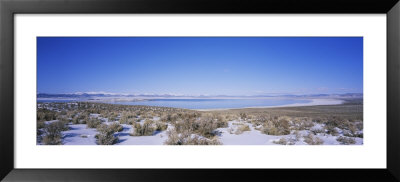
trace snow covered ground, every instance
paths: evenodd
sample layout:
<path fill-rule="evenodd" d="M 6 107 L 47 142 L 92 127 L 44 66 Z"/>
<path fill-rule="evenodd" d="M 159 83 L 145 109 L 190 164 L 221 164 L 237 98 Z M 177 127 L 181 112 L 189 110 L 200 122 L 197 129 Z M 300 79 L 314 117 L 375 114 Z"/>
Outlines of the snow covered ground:
<path fill-rule="evenodd" d="M 153 136 L 131 136 L 128 134 L 132 133 L 132 126 L 130 125 L 122 124 L 123 128 L 124 128 L 122 132 L 118 132 L 114 135 L 119 137 L 119 142 L 115 144 L 118 145 L 163 145 L 164 141 L 168 138 L 166 134 L 166 131 L 159 132 L 155 132 Z"/>
<path fill-rule="evenodd" d="M 127 145 L 164 145 L 167 140 L 169 144 L 212 144 L 235 145 L 306 145 L 310 144 L 335 145 L 352 144 L 359 145 L 363 144 L 363 134 L 362 105 L 355 101 L 356 105 L 330 106 L 321 106 L 322 110 L 315 110 L 315 107 L 304 107 L 306 117 L 296 114 L 296 109 L 285 108 L 283 113 L 272 113 L 276 111 L 264 111 L 256 108 L 253 112 L 246 113 L 248 109 L 243 111 L 203 112 L 173 108 L 146 106 L 135 106 L 93 103 L 38 103 L 37 144 L 90 145 L 104 144 Z M 300 105 L 325 105 L 342 104 L 341 100 L 324 98 L 326 99 L 315 99 L 309 103 L 303 103 Z M 118 122 L 131 124 L 110 125 Z M 103 126 L 98 127 L 99 123 L 109 125 L 109 127 Z M 152 135 L 150 136 L 134 136 L 136 135 Z M 286 106 L 299 106 L 291 104 Z M 56 117 L 62 121 L 54 120 Z M 218 126 L 227 128 L 215 128 Z M 168 141 L 168 132 L 170 137 Z M 118 138 L 117 142 L 114 137 Z"/>
<path fill-rule="evenodd" d="M 236 134 L 233 132 L 229 132 L 230 128 L 235 128 L 235 124 L 234 126 L 233 123 L 237 123 L 236 121 L 232 121 L 228 123 L 228 128 L 218 128 L 217 130 L 221 132 L 219 135 L 219 138 L 223 145 L 259 145 L 274 144 L 273 142 L 274 140 L 278 140 L 283 136 L 274 136 L 262 134 L 260 131 L 254 129 L 254 127 L 250 123 L 248 124 L 250 129 L 250 131 L 244 131 L 244 132 L 240 134 Z"/>
<path fill-rule="evenodd" d="M 63 144 L 66 145 L 96 145 L 96 140 L 95 136 L 97 133 L 96 129 L 94 128 L 87 128 L 87 125 L 85 124 L 76 124 L 74 125 L 69 125 L 69 129 L 70 128 L 68 131 L 64 131 L 62 132 L 63 138 Z"/>
<path fill-rule="evenodd" d="M 243 121 L 230 121 L 227 128 L 217 128 L 219 141 L 224 145 L 280 145 L 273 142 L 277 142 L 282 138 L 289 142 L 290 141 L 297 145 L 308 145 L 304 140 L 304 136 L 306 136 L 312 131 L 306 130 L 299 131 L 297 134 L 293 132 L 291 134 L 278 136 L 264 134 L 255 128 L 251 123 L 247 123 Z M 120 140 L 114 145 L 163 145 L 168 138 L 166 130 L 171 129 L 172 125 L 169 125 L 168 129 L 161 132 L 156 132 L 151 136 L 130 136 L 133 130 L 132 125 L 122 124 L 123 130 L 114 134 Z M 96 140 L 95 135 L 98 133 L 95 128 L 87 128 L 87 124 L 69 124 L 69 131 L 62 131 L 63 145 L 96 145 Z M 322 139 L 324 145 L 341 145 L 336 139 L 340 136 L 334 136 L 323 133 L 318 133 L 314 136 Z M 250 130 L 251 131 L 245 131 L 239 134 L 235 132 L 240 125 L 248 125 Z M 363 138 L 354 138 L 356 142 L 355 145 L 363 145 Z M 311 129 L 322 129 L 322 124 L 317 124 Z M 113 122 L 102 122 L 106 124 L 110 124 Z M 57 122 L 55 120 L 51 122 Z"/>
<path fill-rule="evenodd" d="M 244 122 L 230 121 L 227 128 L 218 128 L 217 130 L 221 132 L 219 135 L 220 141 L 225 145 L 278 145 L 273 142 L 278 142 L 281 138 L 285 138 L 288 141 L 293 141 L 295 145 L 308 145 L 304 140 L 304 136 L 307 136 L 311 131 L 307 130 L 303 130 L 298 132 L 297 136 L 293 131 L 291 134 L 278 136 L 264 134 L 260 131 L 255 129 L 251 123 L 243 123 L 249 125 L 250 131 L 245 131 L 241 134 L 236 134 L 231 132 L 231 128 L 235 128 L 234 123 L 242 123 Z M 336 139 L 340 136 L 333 136 L 331 135 L 318 133 L 314 137 L 318 137 L 323 140 L 323 145 L 341 145 Z M 356 142 L 355 145 L 363 145 L 363 138 L 354 138 Z M 322 128 L 322 126 L 318 124 L 312 128 Z"/>
<path fill-rule="evenodd" d="M 97 145 L 95 135 L 98 133 L 95 128 L 87 128 L 87 124 L 69 124 L 69 131 L 62 131 L 62 137 L 63 145 Z M 159 132 L 154 132 L 154 135 L 150 136 L 130 136 L 133 130 L 132 125 L 120 124 L 123 126 L 123 130 L 121 132 L 117 132 L 113 135 L 119 138 L 119 142 L 114 145 L 163 145 L 164 141 L 168 138 L 165 131 Z M 105 124 L 110 124 L 113 122 L 102 122 Z"/>

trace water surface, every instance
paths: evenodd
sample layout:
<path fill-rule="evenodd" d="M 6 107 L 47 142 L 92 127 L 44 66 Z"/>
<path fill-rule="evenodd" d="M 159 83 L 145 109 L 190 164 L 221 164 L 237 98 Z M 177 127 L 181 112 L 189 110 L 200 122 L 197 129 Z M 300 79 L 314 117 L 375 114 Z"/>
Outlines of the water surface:
<path fill-rule="evenodd" d="M 312 101 L 310 100 L 286 99 L 153 99 L 149 100 L 128 102 L 108 102 L 106 103 L 129 105 L 139 105 L 154 106 L 169 107 L 191 109 L 217 109 L 236 108 L 259 107 L 274 106 L 278 106 L 291 104 L 308 103 Z"/>

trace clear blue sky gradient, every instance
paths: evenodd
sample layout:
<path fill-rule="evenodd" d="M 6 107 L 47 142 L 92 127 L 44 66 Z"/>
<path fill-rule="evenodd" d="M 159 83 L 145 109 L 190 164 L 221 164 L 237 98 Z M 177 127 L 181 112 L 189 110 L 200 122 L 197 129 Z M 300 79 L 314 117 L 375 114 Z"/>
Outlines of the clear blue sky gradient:
<path fill-rule="evenodd" d="M 198 95 L 203 94 L 220 95 L 304 94 L 363 93 L 363 37 L 357 37 L 207 37 L 80 37 L 37 37 L 37 69 L 38 93 L 47 93 L 101 92 L 141 94 L 141 93 Z"/>

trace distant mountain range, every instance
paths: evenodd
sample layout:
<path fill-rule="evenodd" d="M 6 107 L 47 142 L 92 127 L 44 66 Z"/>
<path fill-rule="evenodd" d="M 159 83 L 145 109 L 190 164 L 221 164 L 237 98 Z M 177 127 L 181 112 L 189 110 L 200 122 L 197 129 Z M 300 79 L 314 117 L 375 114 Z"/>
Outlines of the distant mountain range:
<path fill-rule="evenodd" d="M 353 98 L 359 98 L 363 97 L 363 93 L 356 93 L 334 94 L 312 94 L 296 95 L 292 94 L 274 95 L 263 95 L 241 96 L 219 95 L 201 95 L 195 96 L 185 95 L 163 94 L 127 94 L 105 93 L 96 93 L 90 92 L 92 93 L 77 92 L 79 93 L 54 94 L 42 93 L 37 93 L 37 98 L 81 98 L 104 97 L 194 97 L 198 98 L 217 97 L 294 97 L 298 98 L 307 97 L 319 97 L 317 98 L 326 97 L 330 97 Z"/>

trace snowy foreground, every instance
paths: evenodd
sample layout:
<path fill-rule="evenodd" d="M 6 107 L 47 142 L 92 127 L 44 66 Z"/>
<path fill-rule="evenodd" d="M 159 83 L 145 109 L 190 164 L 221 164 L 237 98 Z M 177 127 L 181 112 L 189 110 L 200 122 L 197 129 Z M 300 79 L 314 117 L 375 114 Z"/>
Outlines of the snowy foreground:
<path fill-rule="evenodd" d="M 215 131 L 218 133 L 218 140 L 224 145 L 279 145 L 279 141 L 286 141 L 286 144 L 303 145 L 307 145 L 305 139 L 312 131 L 306 130 L 299 131 L 296 133 L 292 132 L 291 134 L 277 136 L 264 134 L 256 128 L 252 124 L 241 121 L 230 121 L 227 128 L 219 128 Z M 167 131 L 173 128 L 173 126 L 169 125 L 167 130 L 159 132 L 154 132 L 153 136 L 132 136 L 130 135 L 133 131 L 132 125 L 122 124 L 123 128 L 122 132 L 117 132 L 113 135 L 119 138 L 119 142 L 114 145 L 163 145 L 168 138 Z M 95 128 L 87 128 L 87 124 L 69 124 L 69 131 L 63 131 L 62 134 L 63 135 L 62 140 L 64 145 L 97 145 L 95 135 L 98 133 Z M 339 136 L 334 136 L 324 133 L 318 133 L 314 135 L 323 141 L 322 145 L 341 145 L 336 139 L 341 136 L 342 132 L 339 128 Z M 248 125 L 250 131 L 245 131 L 241 132 L 237 128 L 244 125 Z M 361 138 L 354 137 L 356 142 L 355 145 L 359 145 L 363 144 L 363 139 Z M 322 124 L 317 124 L 311 129 L 323 129 Z M 106 124 L 110 124 L 113 122 L 103 122 Z"/>
<path fill-rule="evenodd" d="M 114 145 L 162 145 L 167 138 L 165 135 L 165 131 L 156 133 L 152 136 L 130 136 L 130 133 L 132 133 L 132 126 L 130 125 L 122 124 L 123 128 L 123 131 L 114 133 L 116 134 L 113 135 L 119 138 L 119 142 Z M 70 125 L 70 130 L 62 132 L 63 134 L 63 145 L 96 145 L 96 140 L 95 136 L 97 132 L 95 128 L 86 128 L 86 124 L 78 124 L 74 125 Z"/>
<path fill-rule="evenodd" d="M 304 137 L 311 133 L 311 131 L 305 130 L 299 131 L 297 135 L 292 132 L 292 134 L 279 136 L 269 135 L 264 134 L 260 131 L 255 129 L 252 124 L 248 124 L 251 131 L 245 131 L 241 134 L 236 134 L 229 131 L 235 128 L 234 124 L 239 122 L 233 121 L 229 123 L 229 128 L 219 128 L 218 130 L 222 132 L 220 137 L 220 141 L 225 145 L 276 145 L 279 140 L 283 138 L 287 141 L 293 141 L 293 145 L 309 145 L 304 141 Z M 336 139 L 340 136 L 334 136 L 326 134 L 319 133 L 314 136 L 321 138 L 324 145 L 341 145 Z M 363 139 L 354 137 L 357 146 L 363 144 Z M 322 125 L 318 125 L 314 128 L 321 128 L 322 130 Z"/>
<path fill-rule="evenodd" d="M 362 104 L 348 100 L 347 104 L 303 107 L 292 107 L 264 109 L 257 108 L 233 110 L 211 111 L 199 111 L 175 108 L 148 106 L 136 106 L 86 102 L 52 103 L 38 104 L 37 119 L 37 145 L 56 145 L 363 145 L 363 137 Z"/>

